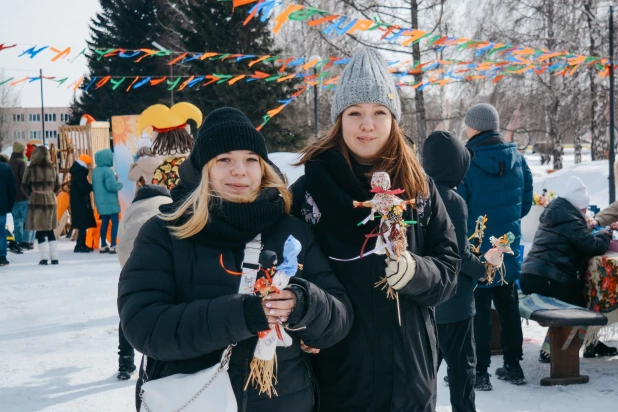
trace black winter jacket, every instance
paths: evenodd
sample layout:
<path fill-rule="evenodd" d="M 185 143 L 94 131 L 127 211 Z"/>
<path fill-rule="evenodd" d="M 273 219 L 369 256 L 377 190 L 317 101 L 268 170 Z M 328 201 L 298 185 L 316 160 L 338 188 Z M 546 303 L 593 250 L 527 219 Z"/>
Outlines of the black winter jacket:
<path fill-rule="evenodd" d="M 70 195 L 71 217 L 71 223 L 73 228 L 78 229 L 86 229 L 96 227 L 96 223 L 92 206 L 90 195 L 92 191 L 92 185 L 88 180 L 88 169 L 77 162 L 70 167 L 71 179 Z"/>
<path fill-rule="evenodd" d="M 540 218 L 540 224 L 535 236 L 533 244 L 522 265 L 522 273 L 534 275 L 547 278 L 568 287 L 581 288 L 583 284 L 589 258 L 606 253 L 609 247 L 610 235 L 602 233 L 593 236 L 581 212 L 566 199 L 559 197 L 547 206 Z"/>
<path fill-rule="evenodd" d="M 301 285 L 307 292 L 308 302 L 305 317 L 290 327 L 303 329 L 289 333 L 293 340 L 293 346 L 277 348 L 278 367 L 276 373 L 278 381 L 275 387 L 278 395 L 270 399 L 251 386 L 244 391 L 257 339 L 257 335 L 248 329 L 243 301 L 254 296 L 238 294 L 240 277 L 226 273 L 219 260 L 221 255 L 226 269 L 239 272 L 245 248 L 223 248 L 198 241 L 194 238 L 178 239 L 171 235 L 164 221 L 155 216 L 143 225 L 135 242 L 133 252 L 123 268 L 120 278 L 118 296 L 118 307 L 125 336 L 137 350 L 148 356 L 147 376 L 152 380 L 179 373 L 195 373 L 219 362 L 223 349 L 229 344 L 238 343 L 232 350 L 229 374 L 238 403 L 238 412 L 312 411 L 316 402 L 310 371 L 301 355 L 300 339 L 313 348 L 325 348 L 341 340 L 349 331 L 353 317 L 350 303 L 343 289 L 320 250 L 310 229 L 294 217 L 282 215 L 281 219 L 267 231 L 261 233 L 264 249 L 276 252 L 281 263 L 284 243 L 290 234 L 301 242 L 303 248 L 297 261 L 305 265 L 290 282 Z M 140 367 L 140 378 L 136 389 L 139 394 L 143 372 Z M 138 410 L 141 401 L 135 396 Z"/>
<path fill-rule="evenodd" d="M 478 257 L 471 253 L 467 232 L 467 226 L 468 212 L 466 203 L 457 192 L 457 186 L 463 181 L 464 177 L 470 166 L 471 152 L 452 136 L 444 132 L 435 132 L 429 135 L 423 146 L 423 166 L 427 174 L 433 179 L 455 229 L 459 251 L 462 260 L 461 269 L 457 278 L 457 292 L 454 296 L 436 307 L 436 320 L 438 324 L 455 323 L 475 316 L 474 291 L 475 281 L 485 276 L 485 267 Z"/>
<path fill-rule="evenodd" d="M 16 196 L 16 187 L 14 175 L 9 164 L 0 162 L 0 215 L 5 215 L 12 212 Z"/>
<path fill-rule="evenodd" d="M 416 220 L 420 223 L 408 227 L 409 250 L 417 263 L 415 275 L 398 294 L 403 325 L 399 326 L 396 301 L 387 299 L 385 291 L 374 286 L 385 274 L 385 255 L 374 255 L 350 262 L 330 261 L 336 275 L 346 289 L 354 310 L 354 323 L 350 332 L 341 342 L 310 357 L 320 386 L 321 412 L 364 411 L 413 411 L 434 412 L 436 399 L 437 336 L 433 307 L 452 296 L 460 263 L 454 229 L 434 185 L 430 182 L 429 199 L 422 199 L 415 210 L 409 209 L 405 215 L 406 220 Z M 330 257 L 349 258 L 359 255 L 363 237 L 351 239 L 349 234 L 356 229 L 356 224 L 345 221 L 333 224 L 333 219 L 327 219 L 329 213 L 341 213 L 332 206 L 335 201 L 320 203 L 312 193 L 310 178 L 305 174 L 292 187 L 294 197 L 293 214 L 302 218 L 312 226 L 322 250 Z M 367 245 L 367 251 L 374 247 L 374 241 Z M 304 173 L 310 173 L 307 166 Z"/>

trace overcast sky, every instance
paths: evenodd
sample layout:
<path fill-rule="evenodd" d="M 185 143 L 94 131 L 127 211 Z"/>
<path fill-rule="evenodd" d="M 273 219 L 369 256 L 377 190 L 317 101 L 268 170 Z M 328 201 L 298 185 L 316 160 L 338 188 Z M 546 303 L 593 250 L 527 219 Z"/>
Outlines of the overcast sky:
<path fill-rule="evenodd" d="M 99 9 L 99 0 L 0 0 L 0 44 L 10 45 L 17 43 L 17 47 L 11 49 L 0 51 L 0 77 L 20 79 L 26 76 L 37 76 L 42 68 L 43 74 L 60 78 L 69 77 L 69 81 L 59 87 L 54 82 L 43 81 L 45 106 L 69 106 L 73 93 L 72 89 L 67 89 L 68 83 L 76 80 L 86 72 L 86 60 L 83 55 L 70 64 L 67 60 L 54 62 L 50 61 L 54 54 L 46 49 L 33 59 L 25 56 L 18 58 L 22 51 L 34 46 L 51 46 L 62 51 L 70 46 L 73 57 L 86 46 L 86 40 L 89 35 L 89 22 Z M 41 103 L 39 81 L 29 84 L 25 82 L 12 87 L 19 99 L 19 105 L 26 107 L 40 107 Z"/>

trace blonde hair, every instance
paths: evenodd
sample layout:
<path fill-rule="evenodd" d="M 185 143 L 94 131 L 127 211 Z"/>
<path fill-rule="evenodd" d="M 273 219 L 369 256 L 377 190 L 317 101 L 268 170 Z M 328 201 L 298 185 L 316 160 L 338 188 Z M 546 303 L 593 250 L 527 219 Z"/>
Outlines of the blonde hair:
<path fill-rule="evenodd" d="M 421 165 L 412 148 L 407 142 L 404 132 L 393 117 L 392 125 L 390 134 L 385 145 L 377 155 L 371 173 L 380 172 L 385 172 L 389 174 L 392 184 L 392 188 L 404 188 L 407 199 L 413 199 L 419 196 L 428 198 L 429 192 L 427 178 Z M 330 149 L 338 149 L 343 155 L 348 165 L 352 171 L 352 164 L 350 158 L 350 151 L 344 142 L 342 131 L 342 116 L 339 116 L 332 128 L 325 136 L 311 142 L 301 151 L 302 157 L 295 166 L 304 165 L 318 155 Z"/>
<path fill-rule="evenodd" d="M 175 221 L 181 218 L 186 214 L 190 216 L 186 222 L 178 226 L 172 226 L 171 230 L 174 236 L 180 239 L 184 239 L 192 236 L 200 232 L 206 225 L 210 216 L 209 207 L 212 197 L 225 198 L 220 194 L 216 193 L 212 188 L 209 179 L 209 172 L 215 163 L 216 159 L 212 158 L 203 168 L 200 182 L 196 189 L 190 194 L 174 212 L 160 214 L 159 217 L 166 221 Z M 283 213 L 288 214 L 290 213 L 292 201 L 292 194 L 288 189 L 286 183 L 273 168 L 259 156 L 259 161 L 262 172 L 261 190 L 251 196 L 236 201 L 243 203 L 249 203 L 254 201 L 258 196 L 260 191 L 267 188 L 274 188 L 278 190 L 283 200 Z"/>

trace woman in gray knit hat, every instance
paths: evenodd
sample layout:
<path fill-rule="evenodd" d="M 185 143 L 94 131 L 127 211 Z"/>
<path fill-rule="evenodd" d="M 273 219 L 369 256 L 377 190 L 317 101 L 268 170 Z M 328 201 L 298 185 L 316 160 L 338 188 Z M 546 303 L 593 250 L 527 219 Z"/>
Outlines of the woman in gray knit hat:
<path fill-rule="evenodd" d="M 341 76 L 332 106 L 331 114 L 334 125 L 325 136 L 309 144 L 302 152 L 300 163 L 305 165 L 305 174 L 292 187 L 294 199 L 292 213 L 304 220 L 311 226 L 322 249 L 328 256 L 349 261 L 330 260 L 335 273 L 347 291 L 355 312 L 352 330 L 343 341 L 312 356 L 312 364 L 320 389 L 321 411 L 435 411 L 436 393 L 436 331 L 433 307 L 454 294 L 455 281 L 460 265 L 455 233 L 446 211 L 433 183 L 426 176 L 398 124 L 401 117 L 401 105 L 394 81 L 381 55 L 373 49 L 362 48 L 353 57 Z M 396 261 L 377 254 L 366 255 L 358 259 L 362 249 L 369 251 L 375 248 L 376 238 L 369 236 L 377 227 L 378 219 L 365 225 L 357 225 L 367 216 L 367 211 L 353 206 L 353 200 L 363 201 L 372 198 L 370 180 L 374 172 L 387 172 L 394 189 L 405 189 L 400 197 L 417 202 L 404 213 L 404 220 L 418 222 L 407 228 L 408 247 Z M 374 287 L 384 276 L 399 296 L 398 302 L 389 299 L 383 289 Z"/>

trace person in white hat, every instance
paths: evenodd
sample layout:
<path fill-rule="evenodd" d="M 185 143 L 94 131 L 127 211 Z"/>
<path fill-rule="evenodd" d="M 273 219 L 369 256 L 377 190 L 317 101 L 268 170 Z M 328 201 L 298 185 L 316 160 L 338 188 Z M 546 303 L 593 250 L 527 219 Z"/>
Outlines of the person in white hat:
<path fill-rule="evenodd" d="M 571 176 L 558 198 L 549 203 L 540 218 L 540 224 L 531 249 L 523 263 L 522 268 L 521 289 L 526 294 L 536 293 L 540 295 L 554 298 L 577 306 L 586 307 L 584 289 L 588 258 L 606 253 L 611 239 L 608 231 L 603 230 L 593 235 L 585 219 L 585 215 L 590 199 L 587 189 L 579 178 Z M 609 347 L 600 342 L 585 348 L 584 357 L 607 356 L 615 356 L 618 352 L 616 348 Z M 538 361 L 550 362 L 549 345 L 544 343 Z"/>

